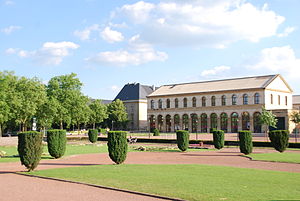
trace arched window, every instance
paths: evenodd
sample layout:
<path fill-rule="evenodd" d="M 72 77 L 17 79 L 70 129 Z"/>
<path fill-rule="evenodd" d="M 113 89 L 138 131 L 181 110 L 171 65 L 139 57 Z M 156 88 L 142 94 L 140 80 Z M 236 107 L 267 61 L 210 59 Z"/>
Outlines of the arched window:
<path fill-rule="evenodd" d="M 162 131 L 163 125 L 163 116 L 162 115 L 158 115 L 157 119 L 158 123 L 158 127 L 159 131 Z"/>
<path fill-rule="evenodd" d="M 151 109 L 154 109 L 154 100 L 151 100 L 150 105 L 151 105 Z"/>
<path fill-rule="evenodd" d="M 217 97 L 213 96 L 211 98 L 211 106 L 216 106 L 216 98 Z"/>
<path fill-rule="evenodd" d="M 204 97 L 202 97 L 202 107 L 205 107 L 206 105 L 206 98 Z"/>
<path fill-rule="evenodd" d="M 238 114 L 235 112 L 231 114 L 231 132 L 233 133 L 237 133 L 238 131 Z"/>
<path fill-rule="evenodd" d="M 207 133 L 207 114 L 203 113 L 201 115 L 201 132 L 206 133 Z"/>
<path fill-rule="evenodd" d="M 151 133 L 153 130 L 154 128 L 155 130 L 155 117 L 156 116 L 152 115 L 150 117 L 150 127 Z"/>
<path fill-rule="evenodd" d="M 158 108 L 161 109 L 162 109 L 162 101 L 163 100 L 159 99 L 158 104 Z"/>
<path fill-rule="evenodd" d="M 187 105 L 187 98 L 184 98 L 183 101 L 183 107 L 185 107 L 186 109 Z"/>
<path fill-rule="evenodd" d="M 272 105 L 273 103 L 273 94 L 270 95 L 271 103 Z"/>
<path fill-rule="evenodd" d="M 197 132 L 198 118 L 197 114 L 191 114 L 192 126 L 192 132 L 195 133 Z"/>
<path fill-rule="evenodd" d="M 171 116 L 170 115 L 166 115 L 166 132 L 171 132 Z"/>
<path fill-rule="evenodd" d="M 260 99 L 259 93 L 255 93 L 254 98 L 254 104 L 259 104 L 260 102 L 259 98 Z"/>
<path fill-rule="evenodd" d="M 280 99 L 280 95 L 278 95 L 278 105 L 282 104 L 281 103 Z"/>
<path fill-rule="evenodd" d="M 232 95 L 232 105 L 236 105 L 237 103 L 237 97 L 234 93 L 234 95 Z"/>
<path fill-rule="evenodd" d="M 261 116 L 260 112 L 255 112 L 253 115 L 253 121 L 254 129 L 254 133 L 261 133 L 262 129 L 260 128 L 262 127 L 260 121 L 260 114 Z"/>
<path fill-rule="evenodd" d="M 245 94 L 243 96 L 243 104 L 246 105 L 248 104 L 248 96 L 249 95 Z"/>
<path fill-rule="evenodd" d="M 174 129 L 175 131 L 180 129 L 180 117 L 177 113 L 175 116 L 174 114 Z"/>
<path fill-rule="evenodd" d="M 222 131 L 227 132 L 228 126 L 228 115 L 226 113 L 222 113 L 220 116 L 221 130 L 224 130 Z"/>
<path fill-rule="evenodd" d="M 178 99 L 176 97 L 175 102 L 175 108 L 178 108 Z"/>
<path fill-rule="evenodd" d="M 169 108 L 170 108 L 170 99 L 167 99 L 166 102 L 166 107 Z"/>
<path fill-rule="evenodd" d="M 188 130 L 189 126 L 189 116 L 186 114 L 184 114 L 182 118 L 183 128 L 184 130 Z"/>
<path fill-rule="evenodd" d="M 226 96 L 224 94 L 221 98 L 222 106 L 225 106 L 226 104 Z"/>
<path fill-rule="evenodd" d="M 215 113 L 213 113 L 210 115 L 211 125 L 212 130 L 213 128 L 216 129 L 217 129 L 218 122 L 217 121 L 217 114 Z"/>
<path fill-rule="evenodd" d="M 192 102 L 192 107 L 196 107 L 197 106 L 196 103 L 196 97 L 193 97 Z"/>
<path fill-rule="evenodd" d="M 250 130 L 250 116 L 248 112 L 243 112 L 242 115 L 242 130 Z"/>

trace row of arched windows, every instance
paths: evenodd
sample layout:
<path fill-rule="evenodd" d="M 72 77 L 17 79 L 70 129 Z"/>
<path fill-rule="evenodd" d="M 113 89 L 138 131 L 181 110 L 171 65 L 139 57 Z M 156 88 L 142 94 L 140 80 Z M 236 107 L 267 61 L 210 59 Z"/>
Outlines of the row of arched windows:
<path fill-rule="evenodd" d="M 237 95 L 235 94 L 234 93 L 231 97 L 231 105 L 237 105 Z M 243 105 L 248 105 L 249 103 L 249 98 L 248 94 L 244 94 L 243 97 Z M 259 93 L 255 93 L 254 98 L 254 104 L 259 104 L 260 102 L 260 97 Z M 227 97 L 224 95 L 222 95 L 221 98 L 221 104 L 222 106 L 226 106 L 227 104 Z M 207 100 L 205 96 L 204 95 L 201 99 L 201 105 L 202 107 L 206 107 L 207 105 Z M 211 98 L 211 106 L 216 106 L 216 98 L 217 97 L 213 96 Z M 192 99 L 192 107 L 197 107 L 197 99 L 198 98 L 194 97 Z M 189 107 L 188 106 L 188 102 L 187 98 L 183 98 L 183 108 Z M 174 106 L 175 108 L 179 108 L 179 102 L 178 98 L 175 98 L 174 102 Z M 163 103 L 162 99 L 159 99 L 158 102 L 158 108 L 161 109 L 163 108 Z M 166 108 L 171 108 L 171 103 L 170 99 L 166 99 Z M 151 99 L 150 104 L 151 109 L 155 109 L 155 103 L 153 99 L 152 101 Z"/>
<path fill-rule="evenodd" d="M 174 115 L 173 123 L 172 120 L 171 115 L 166 115 L 165 120 L 162 115 L 158 115 L 157 118 L 153 115 L 150 116 L 150 126 L 152 129 L 157 127 L 158 129 L 162 131 L 164 122 L 165 121 L 165 132 L 171 132 L 171 128 L 173 125 L 174 130 L 182 129 L 189 130 L 192 132 L 197 132 L 200 125 L 200 132 L 208 132 L 210 128 L 220 129 L 226 132 L 238 132 L 239 114 L 234 112 L 229 115 L 226 113 L 221 113 L 218 121 L 218 115 L 215 113 L 210 114 L 209 117 L 206 113 L 202 113 L 198 118 L 198 115 L 194 113 L 190 115 L 190 119 L 188 114 L 185 114 L 181 117 L 177 114 Z M 261 132 L 260 116 L 260 112 L 255 112 L 253 115 L 253 124 L 251 130 L 257 133 Z M 243 112 L 241 115 L 241 121 L 242 119 L 241 126 L 242 130 L 250 130 L 250 116 L 248 112 Z M 191 128 L 189 129 L 189 121 L 191 121 Z M 210 122 L 210 127 L 208 127 L 208 122 Z M 229 118 L 230 120 L 230 126 L 229 123 Z"/>

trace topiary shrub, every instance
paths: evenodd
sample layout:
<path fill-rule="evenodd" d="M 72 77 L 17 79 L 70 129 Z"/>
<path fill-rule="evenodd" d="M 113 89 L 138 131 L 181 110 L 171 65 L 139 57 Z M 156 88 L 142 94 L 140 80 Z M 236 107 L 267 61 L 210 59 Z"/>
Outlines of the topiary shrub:
<path fill-rule="evenodd" d="M 252 135 L 251 131 L 240 131 L 238 132 L 239 142 L 240 152 L 245 154 L 246 155 L 247 155 L 251 153 L 252 153 L 253 146 L 252 139 Z"/>
<path fill-rule="evenodd" d="M 160 135 L 160 131 L 156 128 L 154 129 L 153 130 L 153 136 L 159 136 Z"/>
<path fill-rule="evenodd" d="M 215 128 L 210 128 L 210 133 L 212 133 L 218 129 Z"/>
<path fill-rule="evenodd" d="M 288 130 L 274 130 L 269 132 L 269 138 L 273 147 L 278 151 L 280 152 L 284 152 L 285 151 L 289 144 L 289 134 Z"/>
<path fill-rule="evenodd" d="M 23 132 L 18 134 L 18 151 L 20 158 L 22 166 L 23 165 L 30 171 L 34 170 L 38 165 L 39 161 L 40 161 L 43 149 L 42 144 L 43 134 L 39 132 L 33 131 L 29 131 L 27 132 Z"/>
<path fill-rule="evenodd" d="M 97 142 L 98 136 L 98 129 L 90 129 L 88 132 L 89 141 L 92 143 L 93 143 Z"/>
<path fill-rule="evenodd" d="M 213 133 L 213 139 L 214 145 L 216 149 L 222 149 L 224 146 L 224 131 L 220 130 L 215 130 Z"/>
<path fill-rule="evenodd" d="M 189 132 L 184 130 L 177 130 L 176 133 L 177 140 L 177 144 L 178 148 L 182 151 L 186 151 L 188 149 L 189 143 Z"/>
<path fill-rule="evenodd" d="M 55 129 L 53 130 L 48 130 L 47 133 L 47 139 L 48 151 L 51 156 L 55 158 L 59 158 L 63 156 L 65 154 L 66 148 L 66 140 L 67 142 L 66 135 L 66 131 L 64 130 Z"/>
<path fill-rule="evenodd" d="M 109 156 L 113 162 L 114 161 L 116 164 L 120 164 L 124 162 L 126 158 L 127 154 L 128 145 L 127 142 L 127 132 L 125 131 L 111 131 L 109 132 L 108 133 L 108 141 L 107 145 L 108 145 Z"/>

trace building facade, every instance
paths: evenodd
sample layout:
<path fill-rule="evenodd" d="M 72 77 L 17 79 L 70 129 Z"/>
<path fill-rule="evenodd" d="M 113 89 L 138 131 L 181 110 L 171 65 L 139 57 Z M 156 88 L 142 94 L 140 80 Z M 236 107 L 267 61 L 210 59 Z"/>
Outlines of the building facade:
<path fill-rule="evenodd" d="M 154 86 L 150 86 L 142 85 L 139 83 L 134 83 L 130 84 L 127 84 L 124 86 L 114 100 L 118 99 L 122 100 L 126 108 L 126 111 L 128 115 L 128 119 L 129 121 L 127 127 L 130 130 L 142 131 L 146 131 L 147 129 L 147 100 L 146 96 L 150 94 L 154 91 Z"/>
<path fill-rule="evenodd" d="M 246 77 L 242 78 L 230 79 L 202 82 L 186 83 L 160 86 L 156 91 L 147 96 L 148 106 L 148 126 L 150 129 L 157 128 L 163 132 L 173 132 L 179 129 L 189 130 L 191 132 L 208 132 L 212 128 L 220 129 L 226 132 L 236 132 L 240 130 L 250 130 L 256 133 L 264 132 L 265 128 L 260 125 L 259 120 L 263 107 L 271 111 L 277 116 L 278 122 L 278 129 L 293 129 L 290 125 L 289 118 L 289 114 L 292 110 L 292 90 L 281 75 L 267 75 L 266 76 Z"/>

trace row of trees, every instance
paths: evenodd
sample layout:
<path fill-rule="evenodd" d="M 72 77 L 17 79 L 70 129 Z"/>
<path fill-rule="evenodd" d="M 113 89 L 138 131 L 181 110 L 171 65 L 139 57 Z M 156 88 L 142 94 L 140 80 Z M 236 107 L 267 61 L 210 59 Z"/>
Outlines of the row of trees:
<path fill-rule="evenodd" d="M 107 105 L 102 104 L 100 100 L 93 101 L 82 93 L 81 90 L 83 85 L 74 73 L 58 76 L 51 78 L 47 85 L 37 78 L 29 78 L 16 76 L 13 72 L 4 71 L 0 73 L 0 137 L 2 134 L 3 130 L 14 130 L 25 131 L 31 127 L 33 117 L 37 118 L 37 124 L 38 128 L 44 130 L 51 127 L 63 129 L 76 126 L 79 129 L 82 124 L 95 128 L 96 124 L 110 127 L 112 122 L 114 122 L 114 128 L 120 128 L 127 124 L 127 115 L 123 101 L 117 100 Z"/>

